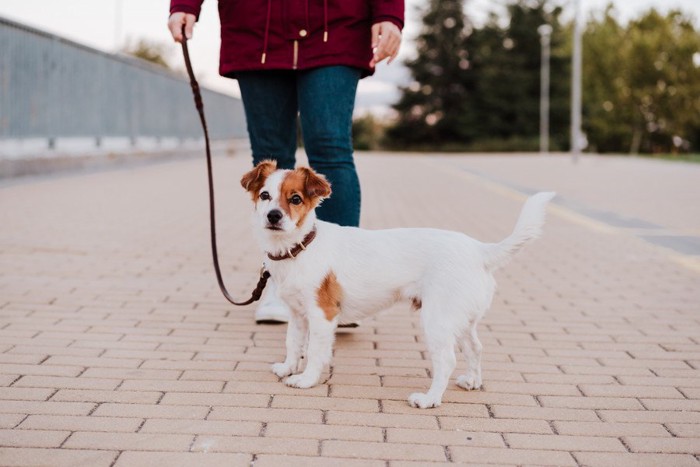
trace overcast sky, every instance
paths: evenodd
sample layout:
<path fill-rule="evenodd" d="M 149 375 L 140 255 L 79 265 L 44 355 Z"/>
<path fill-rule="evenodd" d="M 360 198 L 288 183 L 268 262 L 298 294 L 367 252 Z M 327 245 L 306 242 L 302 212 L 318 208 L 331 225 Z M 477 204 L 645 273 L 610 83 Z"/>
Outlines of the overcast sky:
<path fill-rule="evenodd" d="M 0 0 L 0 15 L 101 50 L 115 51 L 127 41 L 143 38 L 169 44 L 170 62 L 178 66 L 182 63 L 179 47 L 173 44 L 166 27 L 170 0 Z M 235 81 L 218 76 L 219 23 L 215 0 L 205 0 L 202 13 L 190 47 L 198 76 L 205 85 L 229 94 L 239 95 Z M 360 111 L 375 106 L 382 106 L 398 97 L 397 83 L 405 83 L 408 78 L 407 70 L 396 61 L 391 65 L 380 64 L 374 77 L 362 80 L 358 92 L 357 106 Z M 700 25 L 700 0 L 612 0 L 622 20 L 627 20 L 652 7 L 664 12 L 675 7 L 693 15 L 696 23 Z M 426 5 L 428 0 L 407 0 L 406 9 L 407 23 L 404 35 L 406 39 L 400 58 L 406 58 L 411 52 L 410 38 L 417 34 L 420 24 L 420 18 L 416 8 Z M 495 0 L 466 0 L 465 13 L 476 22 L 483 20 L 490 9 L 506 2 Z M 587 15 L 602 12 L 609 0 L 581 0 L 582 8 Z M 559 0 L 558 4 L 571 5 L 573 1 Z M 573 8 L 566 6 L 571 18 Z"/>

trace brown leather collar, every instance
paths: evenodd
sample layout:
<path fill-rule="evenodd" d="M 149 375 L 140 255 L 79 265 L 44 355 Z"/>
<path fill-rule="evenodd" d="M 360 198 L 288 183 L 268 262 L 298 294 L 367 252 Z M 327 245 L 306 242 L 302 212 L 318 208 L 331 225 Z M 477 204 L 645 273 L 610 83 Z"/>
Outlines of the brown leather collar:
<path fill-rule="evenodd" d="M 301 251 L 305 250 L 308 245 L 315 239 L 316 235 L 316 230 L 314 227 L 304 238 L 301 243 L 297 244 L 291 248 L 287 249 L 285 253 L 281 255 L 273 255 L 269 253 L 267 254 L 268 258 L 274 261 L 278 261 L 296 257 Z"/>

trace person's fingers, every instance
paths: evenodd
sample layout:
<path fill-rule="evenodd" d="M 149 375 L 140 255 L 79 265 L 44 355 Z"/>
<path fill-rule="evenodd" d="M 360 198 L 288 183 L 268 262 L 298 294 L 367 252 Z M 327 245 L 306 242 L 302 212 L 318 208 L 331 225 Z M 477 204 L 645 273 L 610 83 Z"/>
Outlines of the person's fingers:
<path fill-rule="evenodd" d="M 395 37 L 391 35 L 387 36 L 387 40 L 385 48 L 387 56 L 388 57 L 392 57 L 397 50 L 397 48 L 398 42 L 397 42 Z"/>
<path fill-rule="evenodd" d="M 182 42 L 182 37 L 181 26 L 184 19 L 184 13 L 180 13 L 176 12 L 176 13 L 171 14 L 168 20 L 168 28 L 173 38 L 177 42 Z"/>
<path fill-rule="evenodd" d="M 387 64 L 392 63 L 397 56 L 400 50 L 401 41 L 401 37 L 396 35 L 392 35 L 388 49 L 392 52 L 389 57 Z"/>
<path fill-rule="evenodd" d="M 168 27 L 173 38 L 177 42 L 182 42 L 183 39 L 182 34 L 182 26 L 185 25 L 185 32 L 187 39 L 191 39 L 193 34 L 193 28 L 196 21 L 196 15 L 188 14 L 181 12 L 174 12 L 169 18 L 168 23 Z"/>
<path fill-rule="evenodd" d="M 373 26 L 373 31 L 376 26 L 376 31 L 378 32 L 378 36 L 376 42 L 375 42 L 373 37 L 373 57 L 369 65 L 373 67 L 384 59 L 389 55 L 387 48 L 388 44 L 388 38 L 386 34 L 384 34 L 383 27 L 383 23 L 380 23 Z"/>
<path fill-rule="evenodd" d="M 191 39 L 193 35 L 193 30 L 196 19 L 195 15 L 190 14 L 186 14 L 185 17 L 185 32 L 187 39 Z"/>
<path fill-rule="evenodd" d="M 375 51 L 374 55 L 374 59 L 375 63 L 379 63 L 380 62 L 390 55 L 387 49 L 387 45 L 386 40 L 382 39 L 379 44 Z"/>
<path fill-rule="evenodd" d="M 395 59 L 398 54 L 401 40 L 401 34 L 399 29 L 392 22 L 384 22 L 373 25 L 372 29 L 373 35 L 373 44 L 374 42 L 374 37 L 375 27 L 378 26 L 379 38 L 378 44 L 373 47 L 374 54 L 369 66 L 374 67 L 378 63 L 387 58 L 389 58 L 388 64 L 390 63 Z"/>
<path fill-rule="evenodd" d="M 381 29 L 381 23 L 378 23 L 371 26 L 371 48 L 374 49 L 378 46 L 380 33 Z"/>

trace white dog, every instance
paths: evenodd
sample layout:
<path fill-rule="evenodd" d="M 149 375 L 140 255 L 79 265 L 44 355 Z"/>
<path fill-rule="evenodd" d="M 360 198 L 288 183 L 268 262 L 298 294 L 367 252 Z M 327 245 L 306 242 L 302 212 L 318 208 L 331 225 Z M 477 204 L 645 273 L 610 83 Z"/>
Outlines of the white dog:
<path fill-rule="evenodd" d="M 412 228 L 373 231 L 341 226 L 317 220 L 314 209 L 331 194 L 331 187 L 324 177 L 305 167 L 292 170 L 277 170 L 275 162 L 263 161 L 242 177 L 241 184 L 251 195 L 255 206 L 254 220 L 261 245 L 270 259 L 267 266 L 280 296 L 293 311 L 287 332 L 285 362 L 273 364 L 272 371 L 289 386 L 307 389 L 317 384 L 326 365 L 330 364 L 336 327 L 339 321 L 354 322 L 376 313 L 400 300 L 408 300 L 420 311 L 426 344 L 431 354 L 433 380 L 428 393 L 412 393 L 408 400 L 411 406 L 422 408 L 438 407 L 456 364 L 455 345 L 460 346 L 468 363 L 467 373 L 457 378 L 457 385 L 469 390 L 480 388 L 482 384 L 480 357 L 482 346 L 477 336 L 477 324 L 490 306 L 495 289 L 494 271 L 505 264 L 514 252 L 541 233 L 546 206 L 555 193 L 540 193 L 531 197 L 524 206 L 513 233 L 499 244 L 482 243 L 461 233 L 434 229 Z M 306 354 L 306 366 L 301 374 L 301 360 Z"/>

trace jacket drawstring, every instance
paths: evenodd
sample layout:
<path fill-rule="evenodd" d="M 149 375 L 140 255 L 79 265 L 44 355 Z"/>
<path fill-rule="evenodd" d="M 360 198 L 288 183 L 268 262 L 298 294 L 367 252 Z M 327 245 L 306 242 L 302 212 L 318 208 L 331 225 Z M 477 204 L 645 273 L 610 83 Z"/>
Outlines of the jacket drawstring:
<path fill-rule="evenodd" d="M 263 50 L 261 58 L 261 63 L 264 64 L 266 63 L 266 52 L 267 54 L 269 36 L 271 17 L 271 6 L 272 0 L 268 0 L 267 5 L 267 14 L 265 30 L 264 37 Z M 324 28 L 323 43 L 328 42 L 328 0 L 324 0 Z M 307 11 L 308 9 L 308 2 L 307 4 Z M 307 19 L 308 17 L 308 10 L 307 12 Z"/>
<path fill-rule="evenodd" d="M 266 54 L 268 46 L 269 32 L 270 28 L 271 16 L 271 4 L 272 0 L 268 0 L 267 5 L 267 16 L 265 29 L 264 38 L 263 50 L 261 58 L 261 63 L 265 65 L 266 59 Z"/>
<path fill-rule="evenodd" d="M 324 43 L 328 41 L 328 9 L 327 0 L 324 0 L 324 32 L 323 41 Z"/>

